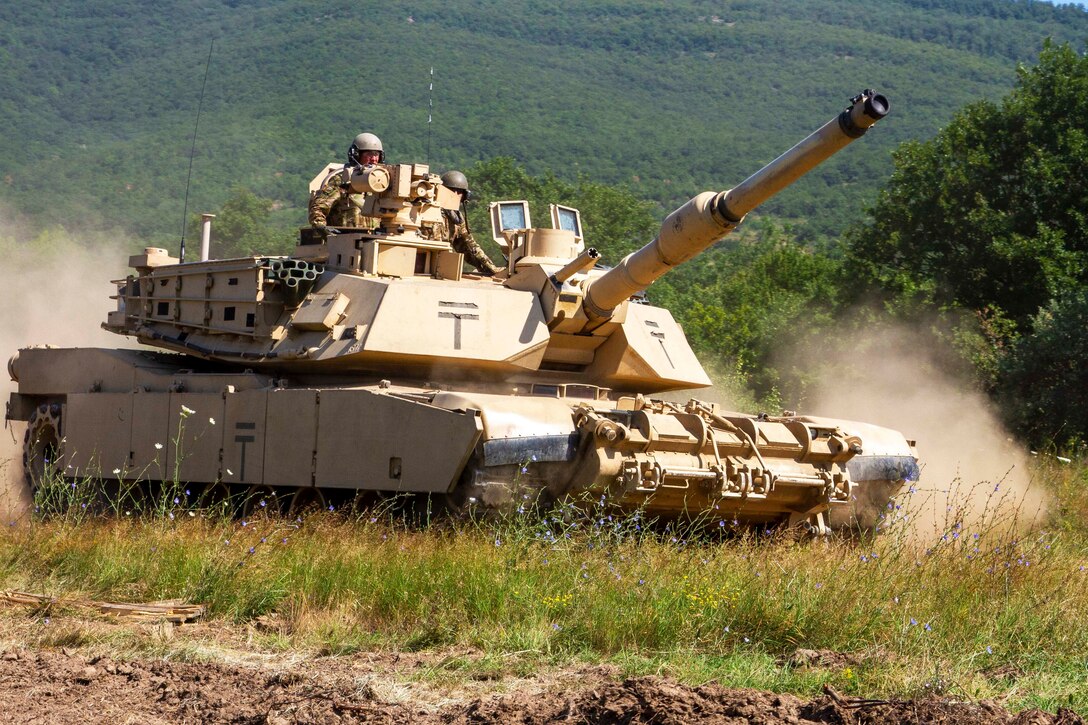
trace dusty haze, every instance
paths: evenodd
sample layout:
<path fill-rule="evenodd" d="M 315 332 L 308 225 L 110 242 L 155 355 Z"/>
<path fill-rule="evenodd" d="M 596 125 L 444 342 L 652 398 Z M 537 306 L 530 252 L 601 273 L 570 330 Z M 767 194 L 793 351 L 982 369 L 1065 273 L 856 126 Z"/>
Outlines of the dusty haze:
<path fill-rule="evenodd" d="M 1039 481 L 1033 481 L 1028 451 L 1008 434 L 987 398 L 939 367 L 920 334 L 908 330 L 887 328 L 855 335 L 852 339 L 837 338 L 822 351 L 823 362 L 832 364 L 837 372 L 810 390 L 810 399 L 803 412 L 874 423 L 902 432 L 907 438 L 915 440 L 923 472 L 913 491 L 899 496 L 911 533 L 924 540 L 931 539 L 959 520 L 964 528 L 1038 524 L 1045 510 L 1047 497 Z"/>
<path fill-rule="evenodd" d="M 15 387 L 8 374 L 6 361 L 19 349 L 30 345 L 83 346 L 130 346 L 126 339 L 101 329 L 100 325 L 116 303 L 108 297 L 115 292 L 109 280 L 124 276 L 128 257 L 132 252 L 131 244 L 100 242 L 89 248 L 57 230 L 35 230 L 19 224 L 4 210 L 0 208 L 0 250 L 5 262 L 0 268 L 0 292 L 4 313 L 0 318 L 0 396 L 5 403 Z M 23 425 L 11 425 L 0 432 L 0 520 L 19 518 L 25 513 L 26 494 L 22 479 L 21 449 L 24 431 Z"/>

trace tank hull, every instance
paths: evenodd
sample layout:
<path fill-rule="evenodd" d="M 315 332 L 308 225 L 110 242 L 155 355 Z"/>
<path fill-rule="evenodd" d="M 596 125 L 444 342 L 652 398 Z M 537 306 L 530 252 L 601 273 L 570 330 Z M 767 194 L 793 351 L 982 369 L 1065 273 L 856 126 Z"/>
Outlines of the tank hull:
<path fill-rule="evenodd" d="M 917 472 L 912 446 L 894 431 L 843 421 L 796 417 L 765 419 L 720 411 L 695 399 L 683 405 L 636 396 L 608 398 L 584 386 L 554 386 L 551 395 L 513 395 L 484 390 L 444 390 L 437 386 L 380 380 L 370 382 L 282 378 L 246 370 L 203 369 L 193 357 L 131 350 L 31 348 L 22 350 L 11 366 L 20 386 L 9 402 L 7 418 L 29 422 L 23 459 L 32 482 L 46 473 L 45 458 L 56 476 L 103 482 L 167 481 L 207 489 L 214 486 L 271 493 L 285 500 L 319 501 L 336 492 L 431 494 L 452 508 L 514 509 L 528 500 L 604 499 L 623 510 L 645 512 L 647 516 L 702 518 L 715 525 L 789 522 L 848 527 L 871 522 L 854 511 L 854 502 L 879 490 L 882 503 Z"/>

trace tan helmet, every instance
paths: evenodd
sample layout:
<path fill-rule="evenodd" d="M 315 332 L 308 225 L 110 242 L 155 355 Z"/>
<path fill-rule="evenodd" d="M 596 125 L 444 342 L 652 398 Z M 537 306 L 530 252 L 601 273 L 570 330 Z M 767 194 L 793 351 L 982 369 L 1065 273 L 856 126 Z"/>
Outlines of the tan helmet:
<path fill-rule="evenodd" d="M 362 151 L 377 151 L 379 154 L 379 162 L 384 162 L 384 152 L 382 143 L 379 137 L 372 133 L 365 132 L 357 135 L 353 141 L 348 153 L 348 165 L 359 165 L 359 156 Z"/>

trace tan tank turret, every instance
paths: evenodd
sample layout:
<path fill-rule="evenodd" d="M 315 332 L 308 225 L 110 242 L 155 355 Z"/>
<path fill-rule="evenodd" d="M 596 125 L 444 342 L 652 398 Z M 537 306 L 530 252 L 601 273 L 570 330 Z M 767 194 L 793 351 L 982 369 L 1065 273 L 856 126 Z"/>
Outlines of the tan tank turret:
<path fill-rule="evenodd" d="M 30 422 L 25 451 L 30 479 L 40 481 L 50 467 L 65 475 L 155 481 L 175 476 L 214 497 L 246 491 L 302 503 L 370 491 L 429 494 L 451 507 L 511 505 L 525 496 L 604 495 L 619 506 L 672 516 L 704 512 L 752 523 L 803 522 L 823 531 L 829 521 L 850 522 L 854 497 L 884 502 L 917 468 L 912 444 L 897 433 L 865 424 L 799 416 L 759 417 L 726 412 L 696 399 L 682 405 L 648 397 L 661 392 L 711 384 L 670 312 L 629 298 L 724 236 L 752 209 L 859 136 L 888 111 L 885 98 L 867 90 L 836 118 L 730 192 L 700 194 L 667 217 L 657 238 L 607 271 L 596 268 L 601 256 L 584 242 L 578 210 L 552 204 L 550 227 L 533 227 L 525 201 L 492 203 L 492 234 L 508 256 L 505 270 L 491 278 L 465 273 L 445 227 L 461 198 L 424 164 L 328 167 L 311 183 L 312 192 L 334 175 L 368 224 L 363 228 L 303 229 L 295 254 L 182 263 L 156 248 L 130 258 L 133 274 L 118 282 L 117 307 L 104 326 L 163 351 L 25 348 L 8 366 L 19 384 L 7 417 Z"/>

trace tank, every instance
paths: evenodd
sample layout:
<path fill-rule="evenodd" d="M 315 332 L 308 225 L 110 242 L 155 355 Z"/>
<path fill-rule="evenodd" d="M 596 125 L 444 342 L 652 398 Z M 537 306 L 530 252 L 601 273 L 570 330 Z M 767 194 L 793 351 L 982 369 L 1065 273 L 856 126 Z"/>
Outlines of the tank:
<path fill-rule="evenodd" d="M 788 523 L 824 533 L 831 527 L 873 526 L 877 510 L 918 470 L 914 444 L 898 432 L 864 423 L 792 414 L 758 416 L 728 411 L 696 398 L 680 403 L 659 395 L 712 384 L 668 310 L 647 304 L 641 292 L 661 276 L 725 237 L 751 210 L 860 136 L 888 112 L 888 100 L 868 89 L 819 129 L 730 191 L 701 193 L 666 217 L 656 238 L 609 269 L 583 238 L 579 210 L 552 204 L 549 227 L 533 226 L 526 201 L 491 203 L 491 232 L 506 256 L 506 268 L 492 278 L 463 272 L 463 257 L 445 241 L 443 211 L 459 209 L 461 198 L 424 164 L 382 164 L 349 170 L 330 166 L 311 183 L 311 191 L 330 173 L 338 173 L 374 229 L 303 229 L 294 254 L 183 262 L 154 247 L 130 258 L 131 275 L 117 282 L 116 306 L 103 327 L 142 342 L 144 349 L 26 348 L 9 361 L 18 388 L 9 401 L 7 419 L 28 421 L 23 460 L 32 486 L 51 473 L 104 481 L 181 481 L 211 501 L 241 492 L 295 508 L 362 493 L 411 493 L 452 512 L 505 510 L 532 503 L 584 498 L 659 517 L 683 516 L 757 524 Z"/>

